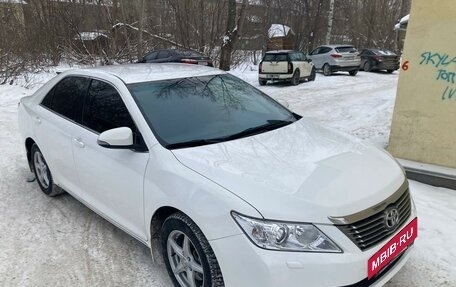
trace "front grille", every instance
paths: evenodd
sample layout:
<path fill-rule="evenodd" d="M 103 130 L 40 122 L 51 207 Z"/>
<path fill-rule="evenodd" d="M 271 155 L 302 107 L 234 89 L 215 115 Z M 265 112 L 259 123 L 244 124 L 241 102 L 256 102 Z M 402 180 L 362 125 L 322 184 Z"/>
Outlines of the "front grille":
<path fill-rule="evenodd" d="M 379 212 L 366 218 L 350 224 L 342 225 L 336 225 L 343 233 L 363 251 L 377 244 L 385 239 L 400 228 L 410 216 L 411 212 L 411 203 L 409 191 L 407 188 L 404 193 L 394 202 Z M 399 211 L 399 219 L 397 224 L 392 228 L 387 228 L 385 217 L 385 210 L 393 206 Z"/>

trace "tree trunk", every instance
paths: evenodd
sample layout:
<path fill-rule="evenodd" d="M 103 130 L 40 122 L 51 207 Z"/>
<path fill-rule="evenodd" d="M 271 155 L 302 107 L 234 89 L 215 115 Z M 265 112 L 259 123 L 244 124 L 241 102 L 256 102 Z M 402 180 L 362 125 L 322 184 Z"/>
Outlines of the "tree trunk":
<path fill-rule="evenodd" d="M 144 30 L 144 18 L 145 0 L 140 0 L 140 1 L 138 9 L 139 20 L 138 35 L 137 55 L 137 59 L 139 62 L 142 58 L 144 54 L 143 32 Z"/>
<path fill-rule="evenodd" d="M 328 45 L 330 44 L 331 35 L 333 23 L 334 11 L 334 0 L 330 0 L 329 7 L 328 18 L 328 22 L 326 35 L 325 40 L 325 44 Z"/>
<path fill-rule="evenodd" d="M 314 20 L 313 27 L 313 28 L 310 34 L 310 41 L 309 45 L 311 50 L 315 48 L 315 41 L 317 30 L 320 25 L 320 21 L 321 7 L 322 5 L 321 0 L 319 0 L 317 5 L 317 9 Z"/>
<path fill-rule="evenodd" d="M 239 15 L 237 22 L 236 21 L 237 9 L 236 4 L 236 0 L 228 0 L 228 10 L 227 27 L 225 35 L 222 40 L 223 40 L 221 51 L 220 64 L 219 68 L 226 71 L 230 71 L 231 58 L 232 54 L 235 49 L 243 24 L 245 16 L 245 12 L 247 4 L 247 0 L 243 0 L 240 8 Z"/>

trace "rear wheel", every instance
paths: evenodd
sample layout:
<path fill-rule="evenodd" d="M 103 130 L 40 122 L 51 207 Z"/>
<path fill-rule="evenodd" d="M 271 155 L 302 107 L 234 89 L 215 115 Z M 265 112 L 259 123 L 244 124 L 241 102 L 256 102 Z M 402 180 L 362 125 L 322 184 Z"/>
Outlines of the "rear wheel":
<path fill-rule="evenodd" d="M 182 213 L 178 212 L 168 217 L 163 224 L 161 235 L 161 239 L 163 255 L 168 272 L 173 282 L 175 287 L 220 287 L 225 286 L 219 265 L 214 253 L 207 240 L 199 228 L 189 217 Z"/>
<path fill-rule="evenodd" d="M 391 74 L 392 73 L 395 71 L 390 69 L 386 71 L 388 72 L 387 73 Z"/>
<path fill-rule="evenodd" d="M 259 79 L 259 82 L 260 86 L 263 86 L 267 84 L 267 80 Z"/>
<path fill-rule="evenodd" d="M 323 67 L 323 74 L 326 76 L 330 76 L 332 74 L 332 70 L 329 64 L 326 63 Z"/>
<path fill-rule="evenodd" d="M 349 75 L 352 76 L 356 76 L 358 72 L 358 69 L 350 71 L 349 70 Z"/>
<path fill-rule="evenodd" d="M 295 86 L 299 84 L 300 82 L 300 72 L 297 68 L 297 71 L 296 69 L 291 80 L 291 84 Z"/>
<path fill-rule="evenodd" d="M 31 153 L 32 167 L 36 178 L 40 188 L 42 192 L 51 197 L 59 195 L 65 192 L 53 184 L 53 178 L 50 170 L 40 150 L 36 144 L 32 144 Z"/>
<path fill-rule="evenodd" d="M 370 72 L 372 68 L 370 62 L 368 61 L 366 61 L 363 66 L 363 70 L 366 72 Z"/>
<path fill-rule="evenodd" d="M 311 73 L 308 79 L 310 81 L 314 81 L 316 77 L 316 70 L 314 66 L 311 71 Z"/>

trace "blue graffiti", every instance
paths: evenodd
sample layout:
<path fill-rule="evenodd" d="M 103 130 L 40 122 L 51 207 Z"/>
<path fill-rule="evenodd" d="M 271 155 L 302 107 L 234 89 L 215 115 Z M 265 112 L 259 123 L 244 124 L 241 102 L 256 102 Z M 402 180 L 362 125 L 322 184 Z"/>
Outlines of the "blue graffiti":
<path fill-rule="evenodd" d="M 437 80 L 442 80 L 447 82 L 450 83 L 454 84 L 455 83 L 455 79 L 456 73 L 454 72 L 448 72 L 448 71 L 444 69 L 440 69 L 439 71 L 438 69 L 438 73 L 436 79 Z"/>
<path fill-rule="evenodd" d="M 431 64 L 433 66 L 437 68 L 442 67 L 447 67 L 452 64 L 456 64 L 456 56 L 451 57 L 451 56 L 445 53 L 441 54 L 442 53 L 424 52 L 421 55 L 422 61 L 421 59 L 420 65 L 424 65 L 423 64 L 427 65 Z"/>

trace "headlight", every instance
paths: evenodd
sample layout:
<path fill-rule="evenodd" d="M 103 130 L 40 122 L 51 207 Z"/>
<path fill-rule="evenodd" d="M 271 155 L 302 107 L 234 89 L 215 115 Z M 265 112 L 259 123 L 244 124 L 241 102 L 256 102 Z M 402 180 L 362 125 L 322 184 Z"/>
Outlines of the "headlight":
<path fill-rule="evenodd" d="M 254 244 L 261 248 L 272 250 L 295 251 L 312 252 L 342 253 L 341 249 L 314 225 L 305 223 L 291 223 L 258 219 L 247 217 L 232 211 L 232 216 L 244 232 Z"/>

